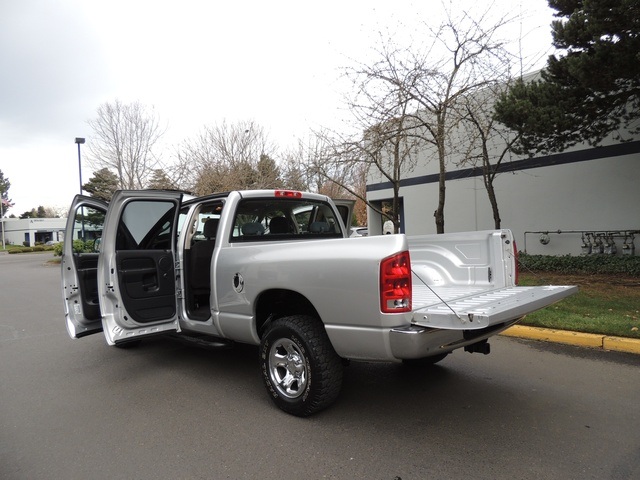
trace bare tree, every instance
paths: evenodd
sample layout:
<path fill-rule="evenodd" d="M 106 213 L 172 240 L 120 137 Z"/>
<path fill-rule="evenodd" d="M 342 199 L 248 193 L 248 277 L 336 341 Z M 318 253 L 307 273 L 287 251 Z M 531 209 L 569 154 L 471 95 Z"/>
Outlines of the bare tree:
<path fill-rule="evenodd" d="M 477 21 L 464 12 L 461 19 L 454 19 L 448 11 L 448 19 L 437 31 L 432 32 L 437 41 L 446 53 L 441 60 L 430 64 L 423 63 L 429 56 L 414 57 L 408 64 L 409 69 L 414 72 L 415 83 L 409 85 L 409 94 L 419 106 L 416 117 L 424 130 L 424 140 L 434 146 L 437 150 L 439 169 L 438 207 L 434 213 L 437 233 L 444 233 L 445 220 L 444 211 L 446 196 L 446 177 L 448 158 L 448 148 L 451 144 L 452 130 L 456 128 L 464 113 L 460 109 L 461 99 L 488 85 L 492 78 L 485 75 L 489 70 L 483 67 L 491 63 L 504 63 L 507 55 L 502 41 L 495 39 L 498 30 L 508 22 L 507 17 L 502 17 L 486 29 L 482 26 L 486 23 L 487 11 Z"/>
<path fill-rule="evenodd" d="M 96 169 L 106 168 L 116 173 L 118 180 L 118 187 L 125 189 L 142 189 L 147 184 L 149 176 L 158 164 L 158 160 L 153 149 L 165 131 L 160 124 L 159 118 L 154 111 L 137 102 L 125 104 L 117 100 L 113 103 L 104 103 L 98 109 L 96 118 L 88 122 L 94 133 L 88 145 L 90 154 L 88 158 L 89 164 Z"/>
<path fill-rule="evenodd" d="M 483 183 L 486 190 L 493 214 L 494 228 L 501 229 L 501 223 L 498 202 L 494 186 L 494 182 L 501 169 L 504 161 L 509 158 L 509 154 L 513 146 L 519 140 L 519 135 L 515 132 L 511 132 L 498 123 L 494 116 L 494 102 L 502 92 L 506 92 L 509 86 L 508 82 L 495 81 L 483 90 L 465 97 L 460 101 L 465 113 L 462 124 L 463 135 L 466 140 L 467 149 L 460 164 L 479 166 L 482 172 Z"/>
<path fill-rule="evenodd" d="M 324 131 L 311 133 L 306 140 L 299 140 L 297 150 L 288 154 L 288 165 L 294 165 L 293 169 L 301 187 L 298 188 L 317 192 L 335 199 L 355 199 L 354 216 L 359 224 L 366 224 L 367 219 L 366 212 L 367 201 L 366 196 L 366 178 L 368 166 L 360 160 L 349 157 L 348 153 L 352 147 L 351 143 L 333 133 Z"/>
<path fill-rule="evenodd" d="M 406 166 L 415 164 L 415 157 L 403 167 L 398 150 L 404 145 L 404 152 L 412 152 L 417 148 L 415 140 L 419 139 L 423 146 L 423 155 L 427 161 L 431 153 L 437 158 L 439 175 L 438 188 L 438 204 L 434 214 L 437 232 L 444 234 L 447 166 L 450 162 L 452 136 L 464 114 L 459 104 L 461 98 L 487 85 L 491 79 L 486 77 L 486 64 L 504 62 L 507 55 L 502 42 L 496 38 L 498 30 L 510 21 L 505 17 L 492 21 L 487 29 L 489 12 L 482 13 L 477 19 L 466 13 L 456 18 L 446 9 L 447 19 L 436 30 L 424 25 L 430 36 L 430 42 L 426 43 L 424 48 L 416 48 L 417 42 L 408 48 L 394 44 L 393 39 L 383 39 L 382 45 L 376 52 L 378 60 L 369 65 L 361 65 L 355 73 L 366 80 L 354 86 L 359 92 L 363 92 L 363 85 L 375 85 L 376 96 L 369 95 L 368 112 L 361 108 L 362 103 L 351 103 L 352 110 L 363 112 L 362 121 L 366 121 L 367 114 L 375 136 L 394 146 L 395 161 L 388 163 L 394 167 L 379 170 L 392 182 L 396 199 L 400 176 L 407 174 Z M 399 166 L 405 171 L 395 173 L 394 169 Z"/>
<path fill-rule="evenodd" d="M 308 165 L 305 161 L 304 154 L 304 149 L 300 143 L 298 146 L 285 152 L 282 158 L 281 173 L 284 188 L 301 191 L 311 191 Z"/>
<path fill-rule="evenodd" d="M 399 205 L 399 193 L 402 176 L 410 173 L 416 164 L 419 144 L 414 132 L 416 123 L 407 113 L 412 101 L 398 85 L 402 85 L 409 79 L 396 77 L 393 83 L 379 74 L 390 57 L 383 54 L 383 59 L 372 66 L 358 65 L 347 69 L 345 73 L 352 83 L 354 90 L 347 99 L 347 104 L 352 116 L 352 129 L 359 132 L 350 136 L 321 132 L 316 134 L 320 141 L 320 147 L 316 147 L 314 154 L 309 155 L 311 170 L 323 181 L 330 180 L 361 200 L 374 211 L 393 222 L 395 231 L 399 231 L 400 226 Z M 366 175 L 376 176 L 390 182 L 394 191 L 389 211 L 366 199 Z M 389 73 L 401 74 L 397 69 Z"/>
<path fill-rule="evenodd" d="M 264 129 L 252 121 L 243 121 L 231 124 L 224 121 L 218 125 L 204 127 L 197 136 L 184 142 L 178 147 L 176 163 L 172 170 L 172 177 L 176 184 L 199 195 L 236 189 L 265 188 L 274 188 L 280 184 L 280 176 L 277 164 L 273 161 L 275 149 Z"/>
<path fill-rule="evenodd" d="M 311 170 L 321 178 L 330 180 L 356 195 L 351 176 L 357 165 L 363 165 L 370 178 L 377 178 L 390 183 L 393 192 L 391 206 L 387 209 L 368 201 L 369 207 L 394 223 L 395 231 L 399 231 L 399 197 L 402 180 L 412 172 L 418 161 L 428 162 L 432 159 L 438 161 L 438 204 L 434 214 L 437 233 L 444 233 L 447 168 L 455 152 L 453 143 L 461 139 L 455 136 L 460 123 L 466 114 L 461 99 L 487 85 L 492 81 L 487 65 L 504 63 L 509 56 L 497 36 L 498 31 L 510 21 L 506 16 L 490 22 L 488 10 L 475 19 L 466 12 L 455 18 L 445 5 L 446 19 L 436 30 L 424 25 L 429 38 L 413 42 L 408 46 L 397 44 L 392 37 L 385 37 L 381 32 L 379 45 L 374 51 L 374 62 L 360 63 L 346 69 L 346 77 L 351 81 L 352 91 L 346 103 L 353 117 L 353 127 L 364 133 L 351 136 L 320 134 L 324 144 L 309 157 Z"/>

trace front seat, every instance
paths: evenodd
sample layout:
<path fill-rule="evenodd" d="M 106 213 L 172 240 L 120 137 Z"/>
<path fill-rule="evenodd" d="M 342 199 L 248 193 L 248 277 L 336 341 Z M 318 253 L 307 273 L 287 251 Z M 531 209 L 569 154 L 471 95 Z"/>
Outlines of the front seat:
<path fill-rule="evenodd" d="M 193 289 L 193 295 L 201 295 L 210 293 L 210 267 L 219 221 L 219 219 L 211 218 L 204 223 L 203 232 L 205 239 L 194 244 L 191 249 L 190 266 L 190 283 Z"/>

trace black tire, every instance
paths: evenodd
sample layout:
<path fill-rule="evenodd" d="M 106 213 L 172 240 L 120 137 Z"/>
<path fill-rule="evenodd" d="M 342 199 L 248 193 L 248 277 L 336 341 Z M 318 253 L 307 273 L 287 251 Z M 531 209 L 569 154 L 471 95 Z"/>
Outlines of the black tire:
<path fill-rule="evenodd" d="M 260 342 L 260 366 L 264 383 L 269 395 L 278 407 L 289 414 L 302 417 L 308 416 L 330 406 L 337 398 L 341 389 L 343 369 L 341 360 L 333 348 L 322 323 L 314 317 L 302 315 L 279 318 L 271 324 Z"/>
<path fill-rule="evenodd" d="M 450 352 L 445 352 L 447 353 L 443 353 L 427 357 L 416 359 L 404 359 L 403 362 L 404 365 L 411 368 L 422 368 L 434 365 L 442 360 L 448 356 Z"/>

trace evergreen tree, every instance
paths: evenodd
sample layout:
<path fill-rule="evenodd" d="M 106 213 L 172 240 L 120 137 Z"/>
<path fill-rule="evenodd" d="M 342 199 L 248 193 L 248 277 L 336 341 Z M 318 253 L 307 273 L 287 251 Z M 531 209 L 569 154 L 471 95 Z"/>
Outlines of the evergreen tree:
<path fill-rule="evenodd" d="M 608 134 L 621 141 L 628 140 L 640 132 L 637 121 L 640 117 L 640 0 L 548 0 L 559 19 L 552 23 L 553 45 L 564 52 L 563 56 L 550 55 L 546 68 L 541 73 L 541 79 L 530 82 L 519 81 L 506 93 L 502 95 L 496 105 L 496 119 L 522 135 L 517 152 L 533 152 L 560 151 L 579 142 L 586 142 L 597 146 Z M 628 135 L 620 134 L 620 128 L 628 130 Z"/>
<path fill-rule="evenodd" d="M 59 216 L 55 209 L 50 207 L 45 207 L 41 205 L 36 208 L 32 208 L 30 211 L 26 211 L 18 217 L 21 219 L 32 218 L 59 218 Z"/>
<path fill-rule="evenodd" d="M 256 166 L 257 182 L 256 188 L 262 188 L 271 189 L 282 188 L 282 181 L 280 177 L 280 171 L 275 161 L 267 154 L 262 154 Z"/>
<path fill-rule="evenodd" d="M 147 188 L 151 189 L 168 190 L 173 190 L 177 188 L 174 183 L 169 177 L 164 170 L 160 169 L 155 169 L 153 171 Z"/>
<path fill-rule="evenodd" d="M 91 195 L 91 196 L 108 202 L 118 188 L 118 179 L 116 175 L 107 168 L 102 168 L 94 173 L 94 174 L 87 183 L 83 185 L 83 189 Z"/>

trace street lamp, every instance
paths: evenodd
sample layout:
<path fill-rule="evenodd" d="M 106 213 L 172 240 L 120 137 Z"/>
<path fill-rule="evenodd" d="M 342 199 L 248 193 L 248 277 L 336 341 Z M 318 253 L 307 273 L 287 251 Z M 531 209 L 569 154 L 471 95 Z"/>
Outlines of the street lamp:
<path fill-rule="evenodd" d="M 81 160 L 81 152 L 80 145 L 85 143 L 85 138 L 76 137 L 75 140 L 76 145 L 77 143 L 78 153 L 78 158 L 79 174 L 80 194 L 82 194 L 82 181 Z"/>

